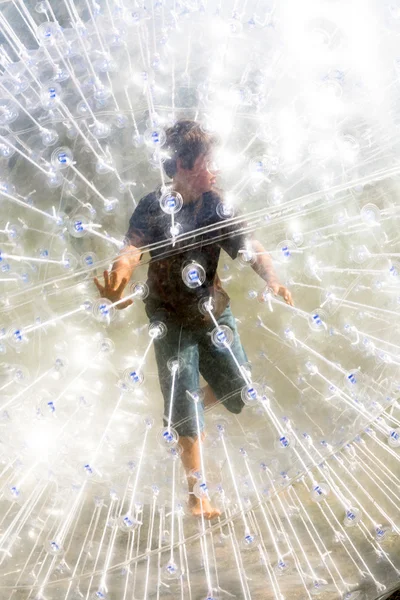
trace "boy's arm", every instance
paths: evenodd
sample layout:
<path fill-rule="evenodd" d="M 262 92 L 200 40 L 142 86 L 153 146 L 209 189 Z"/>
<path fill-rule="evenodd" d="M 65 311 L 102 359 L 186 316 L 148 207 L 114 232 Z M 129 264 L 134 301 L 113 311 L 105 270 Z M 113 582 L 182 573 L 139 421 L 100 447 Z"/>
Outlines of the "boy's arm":
<path fill-rule="evenodd" d="M 119 286 L 124 279 L 128 282 L 131 277 L 133 272 L 138 265 L 140 261 L 142 254 L 134 245 L 129 245 L 124 247 L 119 256 L 115 261 L 112 266 L 111 273 L 115 273 L 115 285 Z"/>
<path fill-rule="evenodd" d="M 97 278 L 94 278 L 94 282 L 100 293 L 101 297 L 109 299 L 113 303 L 121 300 L 123 291 L 140 261 L 142 252 L 132 245 L 124 247 L 120 255 L 113 264 L 110 274 L 104 270 L 104 286 L 100 284 Z M 117 304 L 116 308 L 121 309 L 125 308 L 134 302 L 130 299 Z"/>
<path fill-rule="evenodd" d="M 290 291 L 284 286 L 279 283 L 273 264 L 272 259 L 268 252 L 264 248 L 261 243 L 256 240 L 251 240 L 251 248 L 255 255 L 255 262 L 251 265 L 254 271 L 267 283 L 267 287 L 270 288 L 275 295 L 280 295 L 288 305 L 294 306 L 293 300 Z"/>

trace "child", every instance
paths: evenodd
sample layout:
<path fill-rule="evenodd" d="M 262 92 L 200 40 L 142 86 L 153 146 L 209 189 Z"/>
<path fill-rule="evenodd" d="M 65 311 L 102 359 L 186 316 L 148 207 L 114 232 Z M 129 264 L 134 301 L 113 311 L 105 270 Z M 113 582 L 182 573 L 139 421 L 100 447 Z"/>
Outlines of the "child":
<path fill-rule="evenodd" d="M 174 216 L 174 223 L 179 225 L 181 235 L 206 227 L 201 234 L 171 243 L 171 215 L 164 212 L 160 206 L 161 190 L 154 191 L 141 199 L 130 220 L 125 248 L 114 264 L 110 275 L 104 271 L 104 286 L 94 279 L 101 296 L 114 302 L 121 299 L 125 287 L 141 258 L 140 248 L 154 243 L 148 273 L 149 296 L 145 299 L 146 312 L 151 323 L 163 321 L 167 328 L 166 336 L 153 340 L 161 390 L 164 398 L 164 423 L 176 428 L 182 450 L 181 459 L 187 475 L 189 491 L 189 506 L 192 514 L 210 519 L 219 515 L 219 511 L 211 505 L 207 497 L 199 499 L 192 492 L 196 479 L 193 474 L 200 471 L 200 446 L 203 436 L 199 439 L 194 400 L 186 392 L 198 392 L 200 372 L 207 382 L 202 401 L 197 404 L 201 433 L 204 427 L 204 408 L 220 401 L 232 413 L 239 414 L 244 406 L 240 393 L 245 384 L 237 367 L 247 362 L 230 307 L 229 297 L 222 287 L 216 270 L 221 247 L 235 260 L 240 249 L 249 248 L 255 258 L 252 268 L 267 284 L 274 294 L 282 296 L 288 304 L 293 305 L 291 293 L 278 282 L 269 256 L 258 241 L 246 239 L 240 231 L 240 225 L 224 226 L 223 200 L 214 188 L 217 173 L 212 163 L 212 152 L 218 141 L 213 135 L 204 131 L 197 122 L 182 119 L 166 131 L 166 146 L 169 156 L 164 165 L 165 172 L 172 180 L 172 190 L 182 196 L 182 208 Z M 200 310 L 200 304 L 212 297 L 212 313 L 219 326 L 225 325 L 231 329 L 233 339 L 230 349 L 218 347 L 213 343 L 210 334 L 215 327 L 215 322 L 209 314 Z M 196 287 L 190 287 L 185 279 L 185 266 L 192 264 L 205 279 Z M 180 367 L 175 376 L 173 392 L 170 360 L 179 358 Z M 129 299 L 116 306 L 121 309 L 130 305 L 133 301 Z"/>

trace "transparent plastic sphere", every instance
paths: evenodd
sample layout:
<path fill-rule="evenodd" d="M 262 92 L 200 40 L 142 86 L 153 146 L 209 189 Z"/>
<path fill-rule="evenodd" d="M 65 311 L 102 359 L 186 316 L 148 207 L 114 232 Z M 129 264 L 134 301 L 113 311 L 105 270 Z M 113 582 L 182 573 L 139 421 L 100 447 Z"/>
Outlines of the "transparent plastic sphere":
<path fill-rule="evenodd" d="M 177 444 L 171 447 L 166 447 L 166 453 L 169 458 L 174 461 L 179 459 L 181 457 L 183 450 L 181 445 Z"/>
<path fill-rule="evenodd" d="M 90 268 L 97 263 L 98 259 L 97 255 L 93 252 L 87 252 L 83 254 L 82 254 L 80 258 L 80 264 L 85 268 Z"/>
<path fill-rule="evenodd" d="M 104 174 L 109 173 L 115 170 L 114 163 L 114 161 L 110 158 L 102 158 L 101 160 L 99 159 L 96 163 L 96 172 L 101 175 Z"/>
<path fill-rule="evenodd" d="M 245 385 L 242 389 L 241 393 L 241 397 L 244 403 L 248 406 L 254 406 L 258 404 L 261 397 L 262 396 L 260 386 L 256 384 L 251 384 L 249 385 Z"/>
<path fill-rule="evenodd" d="M 179 223 L 174 223 L 173 225 L 169 225 L 165 230 L 165 234 L 167 238 L 174 240 L 183 232 L 183 228 L 181 224 Z"/>
<path fill-rule="evenodd" d="M 77 138 L 78 134 L 78 130 L 71 124 L 67 124 L 66 127 L 66 134 L 68 139 L 73 140 Z"/>
<path fill-rule="evenodd" d="M 276 441 L 275 446 L 277 450 L 286 450 L 295 446 L 295 438 L 289 434 L 287 433 L 282 433 Z"/>
<path fill-rule="evenodd" d="M 3 497 L 7 500 L 11 502 L 20 503 L 23 501 L 23 493 L 19 486 L 13 485 L 8 485 L 3 488 L 2 493 Z"/>
<path fill-rule="evenodd" d="M 251 97 L 251 92 L 249 88 L 245 86 L 241 85 L 234 84 L 229 88 L 228 95 L 228 100 L 231 105 L 243 105 L 241 106 L 249 105 Z"/>
<path fill-rule="evenodd" d="M 64 553 L 64 549 L 62 545 L 59 541 L 58 541 L 51 538 L 45 542 L 44 547 L 45 551 L 49 554 L 53 555 L 54 556 L 62 556 Z"/>
<path fill-rule="evenodd" d="M 0 156 L 4 158 L 10 158 L 15 154 L 15 150 L 8 144 L 4 141 L 0 141 Z M 1 111 L 1 106 L 0 108 L 0 113 Z M 0 116 L 0 121 L 1 119 L 1 114 Z"/>
<path fill-rule="evenodd" d="M 98 139 L 103 139 L 107 138 L 110 134 L 111 132 L 111 128 L 109 124 L 107 123 L 101 122 L 96 120 L 94 124 L 94 126 L 92 130 L 93 135 Z"/>
<path fill-rule="evenodd" d="M 63 267 L 68 270 L 73 270 L 77 267 L 78 263 L 78 260 L 76 256 L 70 253 L 66 252 L 63 256 Z"/>
<path fill-rule="evenodd" d="M 388 445 L 392 447 L 393 448 L 399 448 L 400 446 L 400 426 L 399 428 L 393 429 L 390 433 L 387 440 Z"/>
<path fill-rule="evenodd" d="M 12 326 L 8 330 L 6 336 L 8 344 L 17 351 L 21 349 L 24 345 L 28 343 L 28 339 L 21 328 Z"/>
<path fill-rule="evenodd" d="M 312 311 L 310 316 L 308 320 L 309 326 L 313 331 L 323 332 L 327 332 L 327 323 L 326 325 L 327 316 L 324 310 L 320 309 L 316 309 L 315 311 Z"/>
<path fill-rule="evenodd" d="M 136 519 L 136 518 L 129 514 L 126 514 L 119 517 L 117 522 L 118 524 L 118 528 L 122 531 L 128 532 L 137 529 L 141 523 L 141 522 Z"/>
<path fill-rule="evenodd" d="M 388 524 L 379 524 L 375 526 L 374 531 L 374 535 L 376 540 L 380 543 L 387 539 L 391 536 L 392 532 L 392 527 Z"/>
<path fill-rule="evenodd" d="M 13 372 L 12 379 L 13 377 L 13 381 L 19 384 L 23 385 L 27 385 L 30 379 L 30 377 L 29 370 L 24 366 L 18 366 Z"/>
<path fill-rule="evenodd" d="M 90 107 L 88 103 L 82 100 L 82 101 L 79 102 L 77 106 L 77 112 L 82 116 L 89 116 L 90 112 Z"/>
<path fill-rule="evenodd" d="M 114 306 L 112 306 L 112 302 L 106 298 L 100 298 L 93 303 L 92 311 L 94 317 L 97 321 L 105 323 L 109 323 L 115 318 L 116 314 L 116 310 Z"/>
<path fill-rule="evenodd" d="M 387 279 L 388 279 L 390 283 L 395 284 L 399 284 L 400 280 L 400 263 L 397 261 L 390 261 L 390 265 L 389 266 Z"/>
<path fill-rule="evenodd" d="M 123 375 L 123 379 L 127 384 L 129 388 L 134 389 L 138 387 L 143 383 L 144 379 L 144 374 L 139 370 L 134 368 L 130 368 L 125 370 Z"/>
<path fill-rule="evenodd" d="M 313 596 L 321 594 L 325 592 L 327 587 L 328 583 L 326 580 L 322 579 L 317 579 L 312 582 L 310 589 L 310 592 Z"/>
<path fill-rule="evenodd" d="M 188 400 L 193 402 L 195 403 L 199 403 L 203 402 L 205 394 L 203 390 L 200 387 L 199 389 L 190 391 L 188 389 L 186 392 L 186 396 Z"/>
<path fill-rule="evenodd" d="M 357 369 L 353 369 L 353 370 L 348 371 L 344 377 L 346 385 L 353 388 L 359 387 L 362 383 L 362 374 Z"/>
<path fill-rule="evenodd" d="M 44 45 L 51 45 L 59 43 L 62 39 L 61 33 L 61 29 L 58 23 L 52 22 L 45 22 L 37 27 L 36 34 L 40 42 Z M 39 4 L 45 4 L 44 2 Z"/>
<path fill-rule="evenodd" d="M 270 172 L 269 169 L 269 161 L 263 156 L 252 159 L 249 164 L 249 171 L 252 178 L 256 180 L 261 180 L 268 176 Z"/>
<path fill-rule="evenodd" d="M 209 495 L 209 490 L 207 485 L 205 481 L 198 481 L 194 484 L 193 489 L 193 494 L 194 494 L 196 498 L 200 499 L 207 498 Z"/>
<path fill-rule="evenodd" d="M 180 356 L 177 357 L 174 357 L 170 358 L 167 362 L 167 367 L 171 374 L 172 375 L 177 374 L 182 371 L 185 367 L 184 359 Z"/>
<path fill-rule="evenodd" d="M 161 446 L 165 448 L 169 448 L 174 447 L 178 444 L 179 436 L 175 429 L 171 427 L 166 427 L 161 429 L 158 435 L 158 441 Z"/>
<path fill-rule="evenodd" d="M 12 184 L 4 181 L 0 181 L 0 192 L 2 192 L 11 196 L 15 194 L 15 186 Z"/>
<path fill-rule="evenodd" d="M 381 216 L 380 210 L 375 204 L 369 203 L 362 207 L 360 214 L 362 220 L 366 225 L 371 227 L 375 226 L 379 223 Z"/>
<path fill-rule="evenodd" d="M 55 130 L 43 129 L 41 133 L 41 139 L 44 146 L 48 147 L 53 145 L 58 142 L 59 138 L 58 134 Z"/>
<path fill-rule="evenodd" d="M 200 313 L 206 316 L 209 316 L 210 312 L 213 313 L 215 309 L 215 301 L 213 297 L 212 296 L 208 296 L 204 298 L 201 298 L 199 301 L 198 306 Z"/>
<path fill-rule="evenodd" d="M 99 344 L 99 349 L 103 356 L 104 355 L 111 355 L 115 350 L 115 345 L 113 341 L 109 338 L 102 338 Z"/>
<path fill-rule="evenodd" d="M 204 284 L 206 278 L 206 274 L 204 268 L 197 263 L 193 262 L 188 264 L 183 268 L 182 273 L 182 280 L 189 288 L 194 289 L 199 287 Z"/>
<path fill-rule="evenodd" d="M 119 114 L 116 114 L 113 121 L 115 125 L 118 129 L 123 129 L 129 126 L 129 120 L 127 116 L 121 113 L 117 113 Z"/>
<path fill-rule="evenodd" d="M 93 592 L 90 597 L 91 600 L 109 600 L 109 596 L 105 588 L 99 588 L 99 589 Z"/>
<path fill-rule="evenodd" d="M 61 83 L 68 80 L 70 76 L 70 75 L 67 69 L 63 68 L 62 68 L 58 66 L 55 70 L 54 77 L 53 75 L 53 80 L 58 83 Z"/>
<path fill-rule="evenodd" d="M 104 203 L 103 207 L 103 211 L 107 214 L 114 214 L 118 211 L 119 205 L 119 200 L 116 198 L 107 198 Z"/>
<path fill-rule="evenodd" d="M 39 403 L 38 410 L 38 414 L 40 413 L 41 417 L 43 418 L 47 418 L 56 416 L 57 412 L 56 406 L 53 400 L 53 399 L 46 397 L 47 398 L 42 398 Z"/>
<path fill-rule="evenodd" d="M 228 326 L 222 325 L 217 327 L 212 331 L 211 336 L 211 340 L 214 345 L 218 348 L 223 349 L 221 348 L 226 348 L 232 345 L 233 341 L 233 332 Z"/>
<path fill-rule="evenodd" d="M 282 557 L 276 564 L 275 567 L 275 571 L 279 577 L 290 571 L 291 567 L 291 563 Z"/>
<path fill-rule="evenodd" d="M 5 126 L 3 125 L 8 125 L 12 123 L 17 119 L 19 114 L 16 106 L 12 102 L 11 100 L 4 99 L 0 99 L 0 125 Z"/>
<path fill-rule="evenodd" d="M 87 227 L 88 223 L 87 222 L 87 218 L 83 215 L 76 215 L 68 221 L 67 226 L 68 231 L 72 236 L 76 238 L 80 238 L 84 236 L 88 233 Z"/>
<path fill-rule="evenodd" d="M 300 247 L 304 242 L 304 236 L 302 232 L 298 231 L 292 233 L 292 239 L 294 243 L 297 247 Z"/>
<path fill-rule="evenodd" d="M 129 291 L 129 295 L 134 294 L 136 299 L 143 300 L 147 297 L 149 293 L 149 289 L 146 283 L 144 282 L 135 282 L 130 285 Z"/>
<path fill-rule="evenodd" d="M 167 327 L 164 322 L 158 321 L 150 324 L 148 330 L 149 336 L 154 339 L 162 339 L 167 333 Z"/>
<path fill-rule="evenodd" d="M 150 148 L 155 148 L 162 147 L 166 140 L 166 135 L 163 129 L 157 128 L 150 128 L 145 131 L 144 136 L 144 141 L 146 145 Z"/>
<path fill-rule="evenodd" d="M 351 507 L 346 510 L 346 511 L 343 523 L 346 527 L 351 527 L 357 525 L 360 521 L 362 517 L 362 513 L 360 509 L 356 507 Z"/>
<path fill-rule="evenodd" d="M 62 174 L 58 171 L 57 171 L 53 169 L 49 170 L 46 182 L 48 187 L 51 189 L 56 189 L 62 186 L 64 181 Z"/>
<path fill-rule="evenodd" d="M 304 272 L 307 277 L 311 279 L 315 279 L 320 280 L 319 273 L 318 275 L 320 264 L 315 257 L 311 256 L 305 261 Z"/>
<path fill-rule="evenodd" d="M 143 136 L 140 135 L 135 133 L 132 138 L 132 143 L 135 148 L 139 148 L 140 147 L 144 144 L 144 140 Z"/>
<path fill-rule="evenodd" d="M 288 240 L 284 240 L 277 245 L 277 257 L 279 261 L 285 262 L 289 262 L 293 257 L 293 251 L 296 250 L 296 246 L 293 241 Z"/>
<path fill-rule="evenodd" d="M 109 88 L 105 86 L 100 83 L 97 83 L 94 87 L 93 96 L 95 100 L 100 101 L 104 101 L 109 99 L 112 95 L 112 90 Z"/>
<path fill-rule="evenodd" d="M 367 261 L 370 257 L 370 253 L 368 249 L 365 245 L 361 245 L 352 248 L 350 253 L 350 257 L 354 262 L 358 264 L 362 264 Z"/>
<path fill-rule="evenodd" d="M 325 500 L 328 495 L 330 491 L 330 487 L 327 483 L 323 482 L 325 483 L 318 483 L 313 486 L 311 493 L 311 499 L 316 502 L 320 502 L 323 500 Z"/>
<path fill-rule="evenodd" d="M 183 199 L 181 195 L 177 192 L 173 191 L 166 191 L 159 199 L 160 206 L 163 212 L 170 215 L 178 213 L 181 209 L 183 204 Z"/>
<path fill-rule="evenodd" d="M 240 543 L 240 547 L 244 550 L 250 550 L 256 548 L 258 544 L 258 538 L 256 534 L 248 532 L 245 535 L 241 540 Z"/>
<path fill-rule="evenodd" d="M 55 169 L 63 169 L 68 168 L 72 164 L 73 160 L 73 155 L 71 149 L 67 147 L 57 147 L 53 152 L 51 156 L 51 163 Z"/>
<path fill-rule="evenodd" d="M 175 562 L 169 561 L 162 569 L 162 577 L 163 579 L 171 581 L 172 580 L 177 580 L 181 578 L 182 572 L 180 568 Z"/>
<path fill-rule="evenodd" d="M 243 265 L 243 266 L 252 265 L 256 262 L 257 258 L 257 256 L 253 250 L 249 247 L 245 247 L 240 249 L 238 255 L 239 263 Z"/>
<path fill-rule="evenodd" d="M 235 210 L 233 206 L 227 202 L 219 202 L 216 208 L 217 215 L 222 219 L 226 219 L 231 218 L 235 216 Z"/>
<path fill-rule="evenodd" d="M 54 82 L 50 82 L 42 87 L 40 94 L 41 104 L 44 109 L 54 109 L 61 100 L 62 90 L 59 84 Z"/>
<path fill-rule="evenodd" d="M 243 30 L 243 25 L 237 18 L 233 18 L 228 21 L 229 32 L 232 37 L 238 37 L 242 34 Z"/>

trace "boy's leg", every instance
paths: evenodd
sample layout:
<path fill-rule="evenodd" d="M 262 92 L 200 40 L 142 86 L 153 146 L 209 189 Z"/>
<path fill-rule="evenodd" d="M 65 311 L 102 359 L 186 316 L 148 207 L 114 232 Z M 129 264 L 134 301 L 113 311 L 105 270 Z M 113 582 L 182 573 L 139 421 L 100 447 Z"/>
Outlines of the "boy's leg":
<path fill-rule="evenodd" d="M 194 496 L 193 489 L 196 479 L 192 474 L 201 470 L 200 451 L 200 445 L 203 439 L 204 420 L 202 403 L 198 404 L 199 426 L 197 422 L 194 402 L 187 396 L 187 392 L 198 390 L 199 384 L 199 366 L 197 341 L 193 337 L 190 331 L 177 324 L 167 324 L 167 333 L 165 337 L 154 341 L 154 345 L 160 384 L 164 399 L 164 426 L 168 426 L 169 415 L 171 414 L 171 425 L 179 435 L 179 443 L 182 449 L 181 459 L 188 479 L 189 497 L 189 507 L 192 513 L 197 516 L 203 515 L 209 519 L 219 515 L 219 511 L 213 508 L 207 499 L 200 500 Z M 168 360 L 178 358 L 182 361 L 182 369 L 177 373 L 172 398 L 172 375 L 168 367 Z"/>
<path fill-rule="evenodd" d="M 207 385 L 203 387 L 204 397 L 203 402 L 205 407 L 207 408 L 217 403 L 218 403 L 218 399 L 215 395 L 214 391 L 213 390 L 209 384 L 205 384 Z"/>
<path fill-rule="evenodd" d="M 194 516 L 199 516 L 203 515 L 206 519 L 211 519 L 220 516 L 220 511 L 212 506 L 208 498 L 198 499 L 193 493 L 194 486 L 197 480 L 193 473 L 201 471 L 201 458 L 200 460 L 201 445 L 204 439 L 204 432 L 195 439 L 183 436 L 179 438 L 179 443 L 182 449 L 181 459 L 186 472 L 188 484 L 189 498 L 188 505 L 191 512 Z"/>
<path fill-rule="evenodd" d="M 239 414 L 244 406 L 241 396 L 241 392 L 245 382 L 240 374 L 238 366 L 247 363 L 247 357 L 240 340 L 234 317 L 229 305 L 218 319 L 218 324 L 227 326 L 233 331 L 233 342 L 230 348 L 218 348 L 213 345 L 209 334 L 205 333 L 199 343 L 199 370 L 208 384 L 204 389 L 204 406 L 211 406 L 220 401 L 232 413 Z"/>

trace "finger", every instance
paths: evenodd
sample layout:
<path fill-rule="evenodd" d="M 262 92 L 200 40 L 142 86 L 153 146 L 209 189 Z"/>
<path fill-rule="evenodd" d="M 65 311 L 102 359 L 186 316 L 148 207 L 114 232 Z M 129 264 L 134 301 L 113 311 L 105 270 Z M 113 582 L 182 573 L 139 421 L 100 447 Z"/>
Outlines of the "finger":
<path fill-rule="evenodd" d="M 103 273 L 105 283 L 105 287 L 109 287 L 109 275 L 107 270 L 106 269 Z"/>
<path fill-rule="evenodd" d="M 130 299 L 125 301 L 120 304 L 116 305 L 115 308 L 119 309 L 123 309 L 133 304 L 133 300 Z"/>
<path fill-rule="evenodd" d="M 96 286 L 100 293 L 101 294 L 103 294 L 104 290 L 104 288 L 99 282 L 97 278 L 95 276 L 94 281 L 94 282 Z"/>
<path fill-rule="evenodd" d="M 285 300 L 289 305 L 294 306 L 294 303 L 292 297 L 290 293 L 287 293 L 285 296 Z"/>
<path fill-rule="evenodd" d="M 116 283 L 116 279 L 117 275 L 116 271 L 111 271 L 110 280 L 110 284 L 113 289 L 115 288 Z"/>
<path fill-rule="evenodd" d="M 121 281 L 120 285 L 119 285 L 117 290 L 115 291 L 118 293 L 122 293 L 126 285 L 127 281 L 126 277 L 125 279 L 124 277 Z"/>

